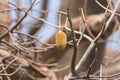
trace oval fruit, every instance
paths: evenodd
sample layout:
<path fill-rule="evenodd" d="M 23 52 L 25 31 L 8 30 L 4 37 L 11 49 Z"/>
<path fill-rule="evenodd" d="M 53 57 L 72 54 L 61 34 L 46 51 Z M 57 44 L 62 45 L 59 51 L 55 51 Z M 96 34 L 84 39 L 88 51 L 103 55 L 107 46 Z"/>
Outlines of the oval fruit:
<path fill-rule="evenodd" d="M 59 31 L 57 32 L 55 37 L 56 43 L 56 47 L 60 50 L 62 50 L 66 48 L 67 40 L 67 38 L 66 33 L 61 30 L 57 30 Z"/>

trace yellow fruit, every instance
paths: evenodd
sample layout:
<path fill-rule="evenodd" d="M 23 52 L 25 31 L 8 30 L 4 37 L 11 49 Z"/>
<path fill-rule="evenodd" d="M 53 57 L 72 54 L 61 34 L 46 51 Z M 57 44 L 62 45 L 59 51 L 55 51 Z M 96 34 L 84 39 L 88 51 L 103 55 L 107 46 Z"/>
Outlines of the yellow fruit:
<path fill-rule="evenodd" d="M 62 50 L 66 48 L 67 38 L 66 34 L 64 34 L 66 33 L 61 30 L 57 30 L 59 31 L 57 32 L 55 37 L 56 43 L 56 47 L 60 50 Z"/>

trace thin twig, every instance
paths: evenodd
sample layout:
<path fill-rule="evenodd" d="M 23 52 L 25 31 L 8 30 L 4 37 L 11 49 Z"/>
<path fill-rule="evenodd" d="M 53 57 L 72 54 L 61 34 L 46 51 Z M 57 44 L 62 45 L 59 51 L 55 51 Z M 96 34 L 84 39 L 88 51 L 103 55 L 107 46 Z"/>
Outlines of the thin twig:
<path fill-rule="evenodd" d="M 85 34 L 83 34 L 83 37 L 90 41 L 90 42 L 94 40 L 89 36 Z M 82 35 L 82 32 L 74 30 L 75 33 L 81 35 Z M 71 31 L 71 29 L 67 27 L 65 27 L 66 30 Z"/>
<path fill-rule="evenodd" d="M 108 27 L 115 14 L 118 8 L 119 8 L 120 0 L 119 0 L 117 4 L 110 17 L 106 23 L 105 28 L 105 32 Z"/>
<path fill-rule="evenodd" d="M 20 64 L 18 68 L 13 72 L 8 74 L 5 74 L 1 73 L 0 76 L 12 76 L 13 75 L 21 69 L 22 64 Z"/>
<path fill-rule="evenodd" d="M 78 40 L 77 45 L 77 47 L 83 38 L 84 33 L 85 31 L 86 25 L 86 21 L 84 13 L 83 8 L 81 8 L 82 17 L 82 21 L 80 27 L 79 32 L 82 32 L 82 34 L 80 34 L 80 38 Z"/>
<path fill-rule="evenodd" d="M 89 78 L 90 72 L 92 68 L 93 67 L 95 62 L 97 58 L 98 52 L 98 48 L 96 47 L 95 51 L 95 55 L 94 59 L 90 65 L 90 66 L 87 73 L 87 77 Z"/>
<path fill-rule="evenodd" d="M 72 76 L 76 76 L 77 74 L 76 70 L 75 69 L 75 65 L 77 54 L 77 46 L 76 37 L 74 32 L 74 28 L 71 20 L 69 9 L 69 0 L 68 1 L 67 14 L 68 20 L 70 25 L 72 37 L 74 49 L 71 63 L 71 70 Z"/>
<path fill-rule="evenodd" d="M 32 18 L 37 20 L 42 21 L 47 24 L 53 26 L 57 28 L 59 28 L 59 26 L 57 25 L 52 24 L 46 21 L 45 20 L 45 19 L 38 18 L 29 13 L 27 13 L 28 15 L 32 17 Z M 84 37 L 90 41 L 92 41 L 92 38 L 85 34 L 83 34 L 83 38 Z M 26 14 L 26 11 L 18 6 L 17 5 L 13 5 L 15 6 L 19 9 L 25 12 Z M 66 26 L 68 25 L 64 26 L 65 29 L 69 31 L 71 31 L 71 29 Z M 67 13 L 66 12 L 58 11 L 58 12 L 62 14 L 67 15 Z M 74 30 L 75 33 L 78 34 L 82 35 L 82 32 L 76 31 Z M 66 23 L 68 20 L 68 18 L 66 18 Z"/>
<path fill-rule="evenodd" d="M 106 78 L 113 78 L 119 76 L 120 76 L 120 73 L 116 73 L 116 74 L 107 75 L 101 76 L 89 75 L 89 79 L 93 79 Z M 78 77 L 72 77 L 69 79 L 87 79 L 87 76 L 80 76 Z"/>
<path fill-rule="evenodd" d="M 9 76 L 6 76 L 7 80 L 11 80 Z M 6 70 L 5 69 L 4 74 L 8 74 Z M 4 69 L 4 65 L 3 64 L 2 69 Z"/>
<path fill-rule="evenodd" d="M 14 4 L 13 6 L 14 6 L 21 10 L 33 18 L 33 19 L 41 21 L 49 25 L 59 28 L 59 26 L 54 24 L 52 24 L 48 22 L 44 19 L 33 16 L 30 12 L 28 12 L 20 7 Z"/>
<path fill-rule="evenodd" d="M 117 27 L 118 29 L 120 24 L 119 21 L 118 16 L 115 16 L 115 26 L 113 30 L 113 34 L 117 29 Z M 106 1 L 109 3 L 110 3 L 110 8 L 113 12 L 114 8 L 114 7 L 112 3 L 111 4 L 109 0 Z"/>
<path fill-rule="evenodd" d="M 105 24 L 103 24 L 102 28 L 98 35 L 97 36 L 91 43 L 87 49 L 82 57 L 76 66 L 76 70 L 78 70 L 81 66 L 82 68 L 82 65 L 87 59 L 91 53 L 90 53 L 93 48 L 96 44 L 97 40 L 100 38 L 103 33 L 105 29 Z"/>
<path fill-rule="evenodd" d="M 9 31 L 8 27 L 4 24 L 0 23 L 0 27 L 6 28 L 4 29 L 8 31 Z"/>
<path fill-rule="evenodd" d="M 34 0 L 34 1 L 26 12 L 23 17 L 19 20 L 18 21 L 14 26 L 14 27 L 10 29 L 11 33 L 14 29 L 16 29 L 19 24 L 27 17 L 27 13 L 31 10 L 36 2 L 36 0 Z M 16 4 L 14 4 L 10 2 L 7 2 L 14 6 Z"/>
<path fill-rule="evenodd" d="M 84 0 L 84 10 L 85 14 L 83 15 L 87 16 L 87 6 L 88 0 Z"/>
<path fill-rule="evenodd" d="M 0 71 L 0 73 L 1 73 L 7 69 L 11 64 L 17 60 L 16 58 L 12 60 L 5 68 Z"/>
<path fill-rule="evenodd" d="M 102 76 L 102 74 L 103 68 L 101 63 L 100 68 L 100 76 Z M 102 78 L 98 79 L 101 80 L 102 80 Z"/>
<path fill-rule="evenodd" d="M 104 9 L 110 12 L 110 13 L 114 12 L 109 9 L 105 7 L 97 0 L 95 0 L 98 5 Z M 120 14 L 116 13 L 114 14 L 120 16 Z"/>
<path fill-rule="evenodd" d="M 61 29 L 61 13 L 59 13 L 59 29 Z"/>
<path fill-rule="evenodd" d="M 115 8 L 107 22 L 106 22 L 106 20 L 105 19 L 103 26 L 101 30 L 97 36 L 91 43 L 88 48 L 85 52 L 84 54 L 76 66 L 76 71 L 77 69 L 78 71 L 79 67 L 83 67 L 81 65 L 85 62 L 87 58 L 90 54 L 90 52 L 95 45 L 95 44 L 97 41 L 101 36 L 107 29 L 111 21 L 114 16 L 117 9 L 120 3 L 120 0 L 119 1 L 117 4 L 116 8 Z M 107 23 L 105 25 L 105 22 Z M 99 75 L 98 77 L 100 77 Z M 70 77 L 70 76 L 69 75 L 69 77 Z M 85 76 L 84 75 L 84 77 L 85 77 Z"/>
<path fill-rule="evenodd" d="M 47 46 L 51 46 L 53 44 L 49 44 L 42 41 L 38 38 L 32 35 L 26 34 L 22 32 L 18 31 L 14 31 L 13 33 L 16 33 L 21 34 L 30 38 L 37 40 L 38 42 Z"/>
<path fill-rule="evenodd" d="M 26 12 L 23 17 L 19 20 L 18 21 L 12 28 L 10 26 L 9 29 L 10 33 L 11 32 L 15 29 L 16 29 L 19 24 L 24 20 L 27 15 L 27 13 L 31 10 L 33 6 L 36 1 L 37 0 L 34 0 L 34 1 L 30 7 Z M 3 32 L 5 33 L 0 36 L 0 40 L 4 38 L 9 32 L 7 31 L 5 32 Z M 10 4 L 15 5 L 13 3 L 9 2 Z"/>
<path fill-rule="evenodd" d="M 96 42 L 107 29 L 111 21 L 114 16 L 120 2 L 119 0 L 119 4 L 118 2 L 117 6 L 110 17 L 107 22 L 105 20 L 106 24 L 103 24 L 103 26 L 101 30 L 95 39 L 93 40 L 88 48 L 81 59 L 78 63 L 76 67 L 77 70 L 83 63 L 86 59 L 87 57 L 90 53 L 90 52 L 95 45 Z"/>

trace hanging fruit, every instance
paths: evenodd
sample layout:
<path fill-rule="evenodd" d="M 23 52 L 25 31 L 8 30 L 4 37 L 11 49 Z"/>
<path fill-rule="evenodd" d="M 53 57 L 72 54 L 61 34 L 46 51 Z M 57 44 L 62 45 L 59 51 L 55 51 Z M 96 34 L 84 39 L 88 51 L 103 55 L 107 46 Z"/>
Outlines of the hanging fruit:
<path fill-rule="evenodd" d="M 57 32 L 55 37 L 56 43 L 56 47 L 60 50 L 62 50 L 66 48 L 67 40 L 67 38 L 66 33 L 61 30 L 57 30 L 59 31 Z"/>

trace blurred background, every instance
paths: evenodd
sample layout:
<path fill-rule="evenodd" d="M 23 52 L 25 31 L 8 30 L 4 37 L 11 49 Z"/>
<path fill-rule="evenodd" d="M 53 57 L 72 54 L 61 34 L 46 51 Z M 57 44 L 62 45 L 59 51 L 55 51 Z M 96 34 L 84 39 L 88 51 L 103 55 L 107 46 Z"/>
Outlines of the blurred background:
<path fill-rule="evenodd" d="M 13 32 L 9 32 L 8 37 L 4 39 L 5 41 L 9 42 L 8 44 L 12 46 L 12 48 L 9 46 L 5 44 L 1 44 L 0 46 L 5 47 L 6 51 L 8 51 L 15 57 L 19 56 L 20 59 L 22 54 L 22 59 L 26 61 L 28 61 L 29 66 L 20 68 L 26 73 L 28 73 L 23 77 L 20 79 L 19 73 L 22 77 L 23 73 L 22 73 L 18 71 L 17 75 L 15 75 L 15 77 L 17 76 L 17 79 L 22 80 L 32 80 L 37 78 L 41 78 L 37 80 L 39 80 L 43 77 L 51 78 L 48 80 L 63 80 L 65 75 L 69 73 L 71 69 L 70 66 L 72 58 L 74 47 L 72 41 L 73 36 L 71 34 L 70 27 L 68 21 L 65 25 L 65 22 L 67 18 L 66 14 L 67 4 L 67 0 L 36 0 L 36 4 L 35 4 L 21 23 L 19 23 Z M 97 75 L 99 75 L 100 71 L 100 66 L 103 65 L 103 75 L 106 74 L 111 74 L 115 73 L 115 74 L 120 71 L 119 67 L 120 65 L 120 23 L 119 25 L 120 20 L 119 15 L 120 11 L 118 8 L 117 13 L 110 23 L 109 27 L 105 33 L 98 40 L 95 44 L 96 44 L 90 52 L 92 54 L 86 59 L 84 65 L 83 63 L 78 72 L 83 75 L 86 75 L 89 68 L 96 56 L 96 60 L 94 63 L 91 71 L 90 74 Z M 95 39 L 95 38 L 100 31 L 104 22 L 104 15 L 105 9 L 108 5 L 109 1 L 110 3 L 108 8 L 109 10 L 107 13 L 106 20 L 108 20 L 111 15 L 111 13 L 115 8 L 119 0 L 70 0 L 70 14 L 73 25 L 76 32 L 76 42 L 81 36 L 79 32 L 83 27 L 81 24 L 82 24 L 81 10 L 80 9 L 82 8 L 84 12 L 85 18 L 87 21 L 85 25 L 85 30 L 84 35 L 88 36 L 91 39 Z M 26 14 L 25 11 L 27 11 L 32 4 L 34 0 L 0 0 L 0 23 L 5 24 L 8 28 L 13 27 L 17 24 L 22 17 Z M 57 49 L 55 42 L 55 37 L 56 33 L 59 29 L 58 26 L 60 25 L 62 26 L 62 30 L 66 33 L 67 37 L 67 47 L 63 50 L 61 50 Z M 80 61 L 81 58 L 84 54 L 90 44 L 90 41 L 85 37 L 83 37 L 81 41 L 78 43 L 77 50 L 78 48 L 77 53 L 78 53 L 76 63 Z M 47 66 L 38 67 L 42 65 L 46 64 Z M 26 65 L 21 61 L 23 60 L 18 60 L 24 65 Z M 56 63 L 57 65 L 50 66 L 50 65 Z M 16 80 L 13 75 L 12 80 Z M 2 30 L 1 33 L 2 35 Z M 18 51 L 15 50 L 17 49 Z M 97 51 L 96 50 L 97 47 Z"/>

